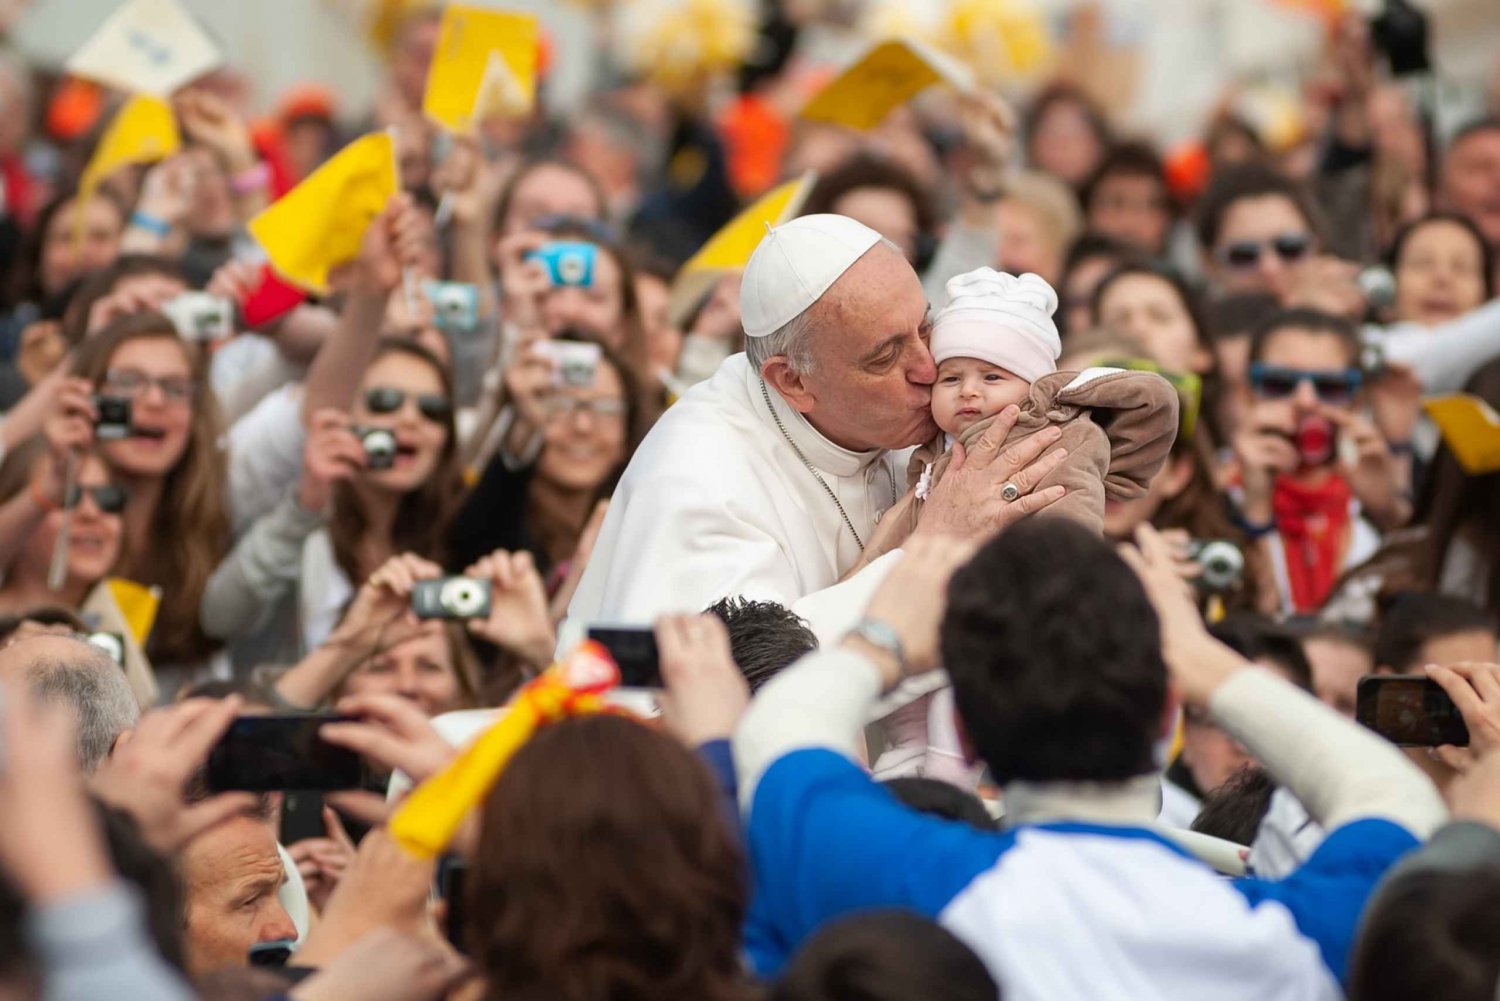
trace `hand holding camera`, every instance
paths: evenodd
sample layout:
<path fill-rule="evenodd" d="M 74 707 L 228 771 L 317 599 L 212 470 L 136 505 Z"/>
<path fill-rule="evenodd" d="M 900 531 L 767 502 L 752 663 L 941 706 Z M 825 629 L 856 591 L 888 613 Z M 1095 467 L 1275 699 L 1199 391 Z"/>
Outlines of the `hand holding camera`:
<path fill-rule="evenodd" d="M 329 642 L 355 648 L 366 654 L 372 646 L 392 644 L 415 631 L 419 624 L 411 609 L 411 594 L 418 581 L 435 580 L 442 577 L 442 568 L 435 563 L 411 553 L 404 553 L 387 560 L 360 589 Z"/>
<path fill-rule="evenodd" d="M 499 550 L 483 558 L 465 571 L 466 577 L 489 585 L 488 615 L 469 619 L 469 628 L 471 632 L 520 656 L 533 666 L 544 667 L 551 662 L 556 642 L 545 586 L 530 554 L 524 551 L 513 553 Z"/>
<path fill-rule="evenodd" d="M 1402 526 L 1411 515 L 1411 506 L 1405 495 L 1410 475 L 1401 460 L 1392 452 L 1386 439 L 1374 425 L 1359 414 L 1333 407 L 1323 407 L 1323 415 L 1337 428 L 1339 443 L 1338 452 L 1342 473 L 1364 511 L 1379 528 L 1388 530 Z"/>
<path fill-rule="evenodd" d="M 350 429 L 347 416 L 336 408 L 323 408 L 312 416 L 304 452 L 303 472 L 298 488 L 298 503 L 306 511 L 318 513 L 327 509 L 334 483 L 351 480 L 368 462 L 367 449 L 359 437 Z"/>
<path fill-rule="evenodd" d="M 1242 508 L 1245 519 L 1256 524 L 1270 523 L 1272 517 L 1272 493 L 1276 475 L 1295 471 L 1304 462 L 1296 444 L 1296 430 L 1288 407 L 1283 401 L 1256 401 L 1249 409 L 1242 426 L 1233 437 L 1232 446 L 1240 467 L 1243 492 Z"/>
<path fill-rule="evenodd" d="M 523 343 L 543 337 L 541 310 L 541 299 L 552 287 L 551 278 L 544 264 L 532 256 L 548 242 L 546 234 L 533 231 L 523 231 L 501 239 L 497 251 L 500 269 L 503 301 L 505 305 L 505 319 L 521 332 Z"/>

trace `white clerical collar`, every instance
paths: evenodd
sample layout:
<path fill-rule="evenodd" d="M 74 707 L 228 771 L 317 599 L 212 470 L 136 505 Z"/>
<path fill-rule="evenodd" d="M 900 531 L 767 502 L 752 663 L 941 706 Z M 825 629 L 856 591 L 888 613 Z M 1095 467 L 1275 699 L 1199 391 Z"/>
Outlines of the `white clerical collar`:
<path fill-rule="evenodd" d="M 878 449 L 862 452 L 846 449 L 830 441 L 815 428 L 772 387 L 767 384 L 762 394 L 762 376 L 752 367 L 748 367 L 747 376 L 749 393 L 753 402 L 758 401 L 764 414 L 764 399 L 768 398 L 787 435 L 806 458 L 817 470 L 836 476 L 843 477 L 855 475 L 884 454 L 884 450 Z M 774 425 L 770 414 L 765 414 L 766 419 Z"/>
<path fill-rule="evenodd" d="M 1011 782 L 1004 787 L 1005 823 L 1007 827 L 1022 824 L 1074 821 L 1137 825 L 1150 823 L 1159 816 L 1161 799 L 1160 776 L 1154 772 L 1120 782 L 1098 783 L 1034 783 L 1019 781 Z"/>

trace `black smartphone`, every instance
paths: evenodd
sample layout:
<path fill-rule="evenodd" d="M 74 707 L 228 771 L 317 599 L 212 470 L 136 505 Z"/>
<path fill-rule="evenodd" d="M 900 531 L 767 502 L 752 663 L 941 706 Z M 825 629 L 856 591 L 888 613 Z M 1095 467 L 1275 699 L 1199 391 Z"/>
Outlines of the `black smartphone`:
<path fill-rule="evenodd" d="M 446 902 L 444 933 L 451 945 L 462 954 L 467 955 L 465 938 L 466 914 L 466 879 L 469 866 L 467 860 L 455 855 L 445 855 L 439 861 L 436 877 L 436 890 L 438 898 Z"/>
<path fill-rule="evenodd" d="M 291 845 L 303 840 L 327 837 L 326 825 L 322 813 L 324 802 L 322 794 L 316 791 L 296 791 L 286 793 L 283 799 L 281 814 L 280 841 L 283 845 Z"/>
<path fill-rule="evenodd" d="M 277 969 L 284 967 L 292 956 L 296 941 L 284 939 L 253 944 L 248 953 L 248 966 Z"/>
<path fill-rule="evenodd" d="M 653 629 L 641 627 L 591 626 L 587 632 L 588 638 L 602 644 L 609 652 L 619 668 L 622 686 L 633 688 L 662 688 L 657 641 Z"/>
<path fill-rule="evenodd" d="M 326 723 L 351 721 L 349 717 L 326 713 L 238 717 L 210 753 L 207 766 L 207 781 L 212 791 L 240 790 L 258 792 L 303 790 L 326 791 L 360 788 L 363 778 L 363 761 L 356 752 L 324 741 L 318 731 Z"/>
<path fill-rule="evenodd" d="M 1435 682 L 1424 677 L 1388 675 L 1362 677 L 1357 684 L 1356 720 L 1397 745 L 1427 747 L 1444 745 L 1467 746 L 1470 740 L 1468 729 L 1458 708 L 1446 692 Z"/>

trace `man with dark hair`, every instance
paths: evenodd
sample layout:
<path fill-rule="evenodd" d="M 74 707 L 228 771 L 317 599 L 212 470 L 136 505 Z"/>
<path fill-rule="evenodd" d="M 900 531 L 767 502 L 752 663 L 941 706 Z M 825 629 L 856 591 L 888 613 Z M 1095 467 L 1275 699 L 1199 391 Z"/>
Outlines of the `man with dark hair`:
<path fill-rule="evenodd" d="M 721 599 L 706 610 L 724 623 L 728 630 L 733 658 L 748 683 L 753 694 L 782 670 L 818 648 L 817 638 L 803 619 L 779 603 L 738 597 Z"/>
<path fill-rule="evenodd" d="M 1240 467 L 1236 500 L 1243 529 L 1263 546 L 1276 578 L 1284 612 L 1311 613 L 1320 608 L 1343 572 L 1373 555 L 1379 544 L 1378 530 L 1395 530 L 1411 518 L 1409 463 L 1394 452 L 1376 427 L 1360 412 L 1365 397 L 1358 333 L 1350 321 L 1310 309 L 1289 309 L 1277 314 L 1251 336 L 1249 386 L 1242 393 L 1242 418 L 1231 443 Z"/>
<path fill-rule="evenodd" d="M 1410 592 L 1396 596 L 1381 614 L 1374 649 L 1375 672 L 1386 674 L 1419 673 L 1426 664 L 1446 666 L 1464 662 L 1491 662 L 1497 658 L 1496 625 L 1485 612 L 1470 600 L 1439 594 Z"/>
<path fill-rule="evenodd" d="M 1465 215 L 1479 227 L 1493 250 L 1500 254 L 1500 116 L 1490 116 L 1470 123 L 1458 131 L 1450 143 L 1443 158 L 1437 203 L 1441 208 Z"/>
<path fill-rule="evenodd" d="M 1293 268 L 1316 253 L 1320 243 L 1316 211 L 1304 187 L 1267 165 L 1251 163 L 1218 172 L 1198 206 L 1197 231 L 1207 276 L 1223 292 L 1268 291 L 1285 304 L 1293 290 Z"/>
<path fill-rule="evenodd" d="M 187 972 L 195 976 L 230 966 L 246 965 L 249 949 L 259 943 L 296 939 L 298 931 L 278 894 L 287 877 L 272 826 L 268 801 L 262 798 L 255 810 L 234 816 L 192 840 L 180 853 L 179 862 L 185 898 L 184 929 Z"/>
<path fill-rule="evenodd" d="M 1116 238 L 1153 257 L 1164 256 L 1175 217 L 1173 202 L 1162 159 L 1150 145 L 1139 142 L 1124 142 L 1110 149 L 1083 187 L 1081 198 L 1088 230 Z"/>
<path fill-rule="evenodd" d="M 1378 875 L 1441 821 L 1445 810 L 1432 787 L 1396 750 L 1270 672 L 1253 667 L 1207 633 L 1166 541 L 1147 527 L 1125 562 L 1107 543 L 1066 520 L 1042 518 L 1006 530 L 954 574 L 973 549 L 950 539 L 917 539 L 871 601 L 866 617 L 841 644 L 794 665 L 752 703 L 734 743 L 757 883 L 746 939 L 759 970 L 769 973 L 824 922 L 853 911 L 897 905 L 936 919 L 980 956 L 1006 997 L 1058 1000 L 1113 997 L 1337 999 L 1358 914 Z M 1286 880 L 1225 880 L 1147 827 L 1159 805 L 1157 753 L 1175 715 L 1170 689 L 1207 708 L 1331 832 L 1314 856 Z M 909 810 L 868 777 L 854 755 L 864 723 L 879 694 L 935 666 L 939 646 L 956 695 L 958 721 L 969 747 L 1003 787 L 1008 831 L 991 833 Z"/>

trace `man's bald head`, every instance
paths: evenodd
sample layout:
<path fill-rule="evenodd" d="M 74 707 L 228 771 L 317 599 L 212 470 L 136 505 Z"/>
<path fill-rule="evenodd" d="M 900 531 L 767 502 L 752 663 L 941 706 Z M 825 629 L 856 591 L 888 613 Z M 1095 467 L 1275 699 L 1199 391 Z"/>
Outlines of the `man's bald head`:
<path fill-rule="evenodd" d="M 109 753 L 121 733 L 136 726 L 141 711 L 121 669 L 102 650 L 76 637 L 46 632 L 19 635 L 0 651 L 0 681 L 13 685 L 24 685 L 37 697 L 65 704 L 75 718 L 80 765 L 85 773 L 92 773 Z"/>

